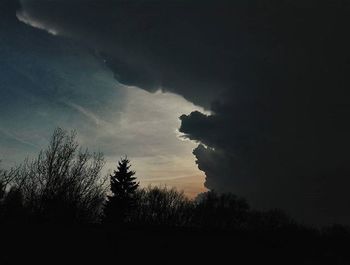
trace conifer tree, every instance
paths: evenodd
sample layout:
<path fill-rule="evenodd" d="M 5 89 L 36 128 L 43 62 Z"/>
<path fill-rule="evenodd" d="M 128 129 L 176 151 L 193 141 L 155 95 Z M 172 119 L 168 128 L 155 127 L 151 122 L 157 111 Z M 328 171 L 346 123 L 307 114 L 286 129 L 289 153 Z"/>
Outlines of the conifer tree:
<path fill-rule="evenodd" d="M 114 222 L 123 223 L 128 214 L 132 209 L 134 202 L 134 195 L 140 183 L 136 181 L 135 172 L 130 170 L 131 165 L 127 157 L 121 159 L 118 163 L 117 169 L 110 177 L 110 186 L 112 194 L 111 196 L 108 196 L 108 200 L 106 204 L 105 211 L 105 220 L 107 223 Z"/>

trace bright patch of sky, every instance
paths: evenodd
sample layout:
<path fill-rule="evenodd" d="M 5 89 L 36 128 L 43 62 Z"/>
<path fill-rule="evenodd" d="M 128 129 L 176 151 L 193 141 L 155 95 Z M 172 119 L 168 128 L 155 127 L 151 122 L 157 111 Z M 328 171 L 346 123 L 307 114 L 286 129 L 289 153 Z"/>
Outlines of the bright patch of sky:
<path fill-rule="evenodd" d="M 115 168 L 117 160 L 123 155 L 129 156 L 140 180 L 142 185 L 157 184 L 173 186 L 184 190 L 190 197 L 205 190 L 203 186 L 204 178 L 203 173 L 197 169 L 192 151 L 196 144 L 179 138 L 178 130 L 180 123 L 178 117 L 194 110 L 204 111 L 176 94 L 160 92 L 150 93 L 136 87 L 130 87 L 119 84 L 109 70 L 94 52 L 73 42 L 21 24 L 16 30 L 16 35 L 9 29 L 1 29 L 11 31 L 3 34 L 10 37 L 0 40 L 1 61 L 0 66 L 0 157 L 3 166 L 7 167 L 20 162 L 28 156 L 35 156 L 40 149 L 46 146 L 55 127 L 59 126 L 65 129 L 75 129 L 78 133 L 78 139 L 82 146 L 87 147 L 92 151 L 102 151 L 105 155 L 107 163 L 104 171 Z"/>

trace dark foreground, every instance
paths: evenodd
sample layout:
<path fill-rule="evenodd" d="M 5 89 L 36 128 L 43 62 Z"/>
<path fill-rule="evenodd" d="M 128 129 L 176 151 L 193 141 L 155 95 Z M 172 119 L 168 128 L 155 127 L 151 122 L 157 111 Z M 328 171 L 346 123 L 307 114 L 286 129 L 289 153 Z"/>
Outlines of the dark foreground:
<path fill-rule="evenodd" d="M 304 230 L 252 232 L 244 231 L 233 232 L 213 231 L 198 231 L 191 229 L 147 228 L 128 228 L 120 229 L 97 226 L 73 227 L 39 225 L 35 226 L 13 226 L 3 229 L 1 244 L 1 264 L 99 264 L 152 263 L 175 264 L 209 262 L 215 264 L 327 264 L 335 265 L 340 264 L 350 264 L 350 236 L 335 228 L 330 232 L 323 234 L 311 229 Z"/>

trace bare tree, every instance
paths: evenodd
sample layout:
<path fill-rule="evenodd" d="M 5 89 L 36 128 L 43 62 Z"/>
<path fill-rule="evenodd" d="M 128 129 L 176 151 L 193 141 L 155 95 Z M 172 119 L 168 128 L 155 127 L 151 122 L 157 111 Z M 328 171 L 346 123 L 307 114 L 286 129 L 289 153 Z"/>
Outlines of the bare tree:
<path fill-rule="evenodd" d="M 102 205 L 105 199 L 106 185 L 107 176 L 102 178 L 101 173 L 104 163 L 104 159 L 102 153 L 95 153 L 91 154 L 88 150 L 82 150 L 79 146 L 76 140 L 76 133 L 73 131 L 69 133 L 67 131 L 57 128 L 54 132 L 47 149 L 41 151 L 36 159 L 31 160 L 27 159 L 24 163 L 17 167 L 12 169 L 13 178 L 12 182 L 22 193 L 25 205 L 31 210 L 34 215 L 46 219 L 44 220 L 89 222 L 95 221 L 99 218 Z"/>
<path fill-rule="evenodd" d="M 161 187 L 149 187 L 139 190 L 136 194 L 136 201 L 137 203 L 131 222 L 145 225 L 160 226 L 170 226 L 174 227 L 178 226 L 182 227 L 190 225 L 192 219 L 193 203 L 185 196 L 183 192 L 180 192 L 173 188 Z"/>
<path fill-rule="evenodd" d="M 228 229 L 242 229 L 247 226 L 247 221 L 249 214 L 249 206 L 245 199 L 238 197 L 231 193 L 217 193 L 214 191 L 209 191 L 199 195 L 196 199 L 195 216 L 194 221 L 194 225 L 205 228 Z"/>

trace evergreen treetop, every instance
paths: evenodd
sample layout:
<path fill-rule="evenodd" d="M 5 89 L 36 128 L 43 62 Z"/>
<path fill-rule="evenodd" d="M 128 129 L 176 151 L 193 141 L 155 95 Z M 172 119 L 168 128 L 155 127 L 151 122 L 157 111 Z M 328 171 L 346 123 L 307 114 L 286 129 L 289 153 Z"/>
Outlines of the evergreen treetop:
<path fill-rule="evenodd" d="M 116 169 L 113 174 L 113 175 L 110 176 L 111 191 L 112 191 L 114 197 L 124 198 L 129 197 L 135 192 L 139 185 L 139 182 L 136 181 L 135 172 L 130 170 L 131 164 L 130 166 L 130 162 L 126 157 L 121 159 L 118 163 L 117 171 Z"/>

